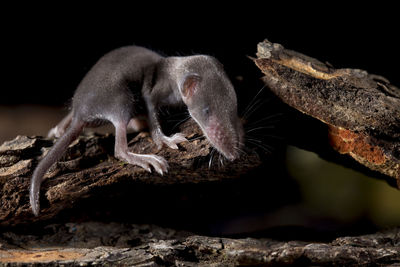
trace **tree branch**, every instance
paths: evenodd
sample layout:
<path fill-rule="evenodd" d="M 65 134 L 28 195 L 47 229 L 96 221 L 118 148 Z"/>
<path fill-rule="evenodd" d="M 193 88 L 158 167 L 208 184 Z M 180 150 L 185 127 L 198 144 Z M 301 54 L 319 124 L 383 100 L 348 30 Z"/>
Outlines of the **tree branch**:
<path fill-rule="evenodd" d="M 400 189 L 400 90 L 383 77 L 370 74 L 365 71 L 357 69 L 336 69 L 315 59 L 285 48 L 281 44 L 276 44 L 266 41 L 259 43 L 256 64 L 265 75 L 263 81 L 280 99 L 292 107 L 307 115 L 317 119 L 327 126 L 325 143 L 341 154 L 346 154 L 361 164 L 384 175 L 391 184 L 396 184 Z M 311 140 L 297 140 L 296 144 L 300 146 L 313 147 L 309 145 L 300 144 Z M 308 129 L 310 133 L 314 129 Z M 340 157 L 337 153 L 336 158 Z"/>

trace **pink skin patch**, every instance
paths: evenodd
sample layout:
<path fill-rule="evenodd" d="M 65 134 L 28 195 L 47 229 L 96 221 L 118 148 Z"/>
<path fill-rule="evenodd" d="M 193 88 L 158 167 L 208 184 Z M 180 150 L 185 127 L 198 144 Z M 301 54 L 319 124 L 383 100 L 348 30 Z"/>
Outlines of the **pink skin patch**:
<path fill-rule="evenodd" d="M 205 128 L 206 135 L 213 145 L 227 158 L 231 161 L 235 160 L 238 156 L 236 149 L 237 147 L 237 143 L 232 136 L 228 136 L 227 130 L 222 127 L 218 120 L 215 116 L 210 116 L 208 124 Z"/>

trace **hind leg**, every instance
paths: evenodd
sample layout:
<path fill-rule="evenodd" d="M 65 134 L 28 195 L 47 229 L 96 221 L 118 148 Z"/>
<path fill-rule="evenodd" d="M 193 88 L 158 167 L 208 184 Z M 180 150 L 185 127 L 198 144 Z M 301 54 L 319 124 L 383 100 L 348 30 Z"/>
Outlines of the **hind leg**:
<path fill-rule="evenodd" d="M 62 119 L 60 123 L 49 131 L 47 137 L 50 138 L 56 137 L 57 138 L 61 137 L 65 132 L 71 123 L 72 119 L 72 110 L 67 116 Z"/>
<path fill-rule="evenodd" d="M 115 129 L 115 157 L 131 164 L 140 166 L 151 173 L 151 165 L 159 174 L 163 175 L 163 173 L 167 172 L 168 168 L 168 164 L 166 160 L 162 157 L 156 155 L 148 154 L 139 154 L 133 153 L 128 151 L 127 138 L 127 127 L 128 123 L 120 122 L 113 122 Z"/>

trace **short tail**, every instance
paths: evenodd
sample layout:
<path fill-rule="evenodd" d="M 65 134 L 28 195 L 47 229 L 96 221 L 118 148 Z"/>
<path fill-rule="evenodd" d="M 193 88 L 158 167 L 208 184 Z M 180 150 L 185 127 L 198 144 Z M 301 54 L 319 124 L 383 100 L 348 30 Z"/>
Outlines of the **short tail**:
<path fill-rule="evenodd" d="M 39 198 L 40 196 L 40 188 L 43 176 L 52 165 L 59 160 L 64 153 L 67 148 L 79 135 L 83 128 L 84 124 L 80 121 L 74 120 L 63 136 L 59 138 L 59 139 L 48 153 L 40 162 L 34 171 L 31 179 L 30 192 L 30 202 L 34 215 L 38 216 L 40 208 Z"/>

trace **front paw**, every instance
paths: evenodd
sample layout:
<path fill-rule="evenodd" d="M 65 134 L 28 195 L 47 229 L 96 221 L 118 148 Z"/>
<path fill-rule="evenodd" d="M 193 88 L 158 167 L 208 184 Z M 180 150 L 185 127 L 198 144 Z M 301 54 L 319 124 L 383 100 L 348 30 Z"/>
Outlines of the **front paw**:
<path fill-rule="evenodd" d="M 184 135 L 185 134 L 180 133 L 176 133 L 170 137 L 168 137 L 164 135 L 160 135 L 153 137 L 153 139 L 157 145 L 158 148 L 161 149 L 163 145 L 164 144 L 173 149 L 178 149 L 177 143 L 178 144 L 187 140 Z"/>
<path fill-rule="evenodd" d="M 155 155 L 149 154 L 137 154 L 129 152 L 125 153 L 117 154 L 115 156 L 119 159 L 120 159 L 130 164 L 139 166 L 151 173 L 151 167 L 153 167 L 155 171 L 161 175 L 168 172 L 168 163 L 163 157 Z"/>

